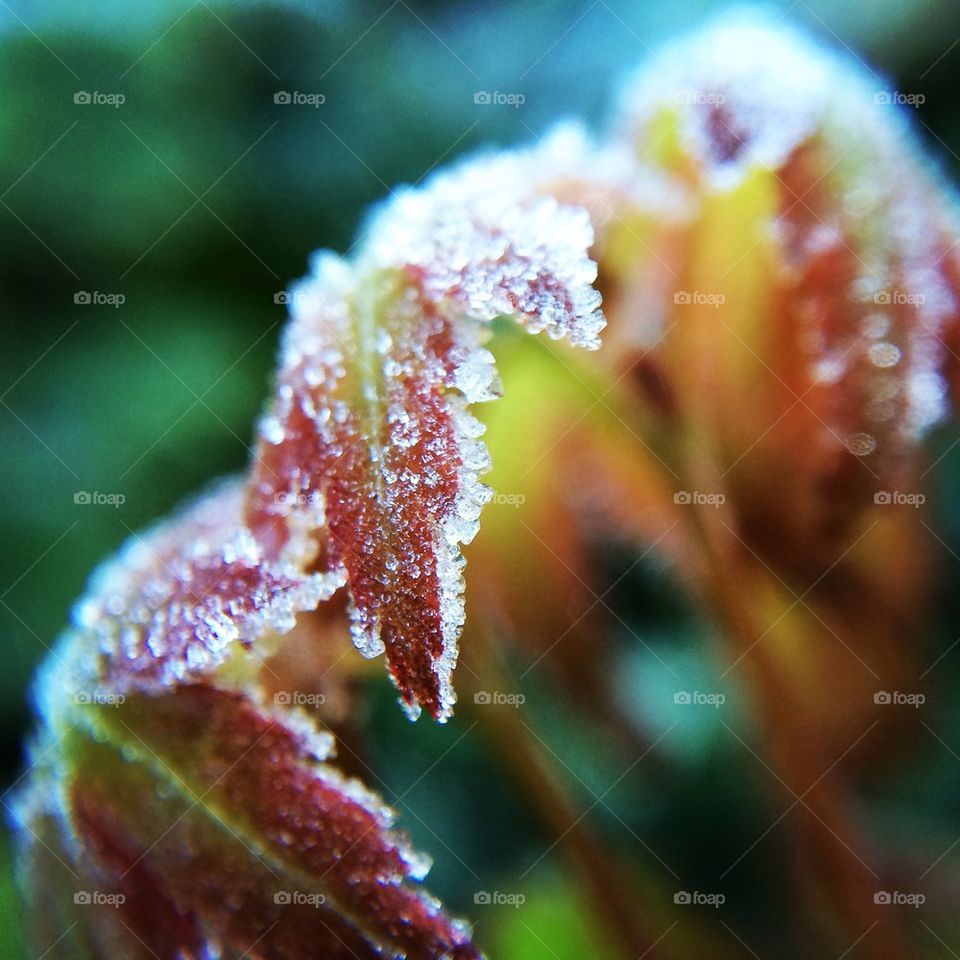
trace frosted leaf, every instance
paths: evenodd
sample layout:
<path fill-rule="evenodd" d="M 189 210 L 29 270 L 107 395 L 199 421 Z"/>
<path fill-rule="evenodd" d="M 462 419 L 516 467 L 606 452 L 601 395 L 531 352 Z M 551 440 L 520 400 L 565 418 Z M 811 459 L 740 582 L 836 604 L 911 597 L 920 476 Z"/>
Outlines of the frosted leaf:
<path fill-rule="evenodd" d="M 160 688 L 197 679 L 214 670 L 239 651 L 250 651 L 260 638 L 289 632 L 299 612 L 313 610 L 343 584 L 342 571 L 306 574 L 282 560 L 268 560 L 242 518 L 242 486 L 235 482 L 204 498 L 176 518 L 129 540 L 119 554 L 95 573 L 88 595 L 78 603 L 73 616 L 76 628 L 89 636 L 104 665 L 103 680 L 116 692 L 136 687 Z M 260 663 L 265 651 L 258 648 L 251 664 Z"/>
<path fill-rule="evenodd" d="M 313 610 L 344 582 L 341 567 L 325 573 L 299 571 L 283 558 L 270 559 L 243 521 L 244 489 L 236 482 L 222 486 L 170 521 L 130 540 L 116 559 L 102 566 L 37 680 L 36 701 L 43 723 L 33 756 L 31 779 L 12 807 L 30 858 L 37 929 L 54 928 L 47 905 L 87 882 L 123 895 L 102 921 L 76 924 L 80 939 L 100 956 L 139 956 L 142 945 L 155 956 L 201 956 L 209 947 L 239 957 L 255 940 L 264 956 L 384 957 L 480 959 L 467 928 L 416 885 L 430 865 L 393 827 L 394 814 L 377 794 L 333 767 L 334 740 L 305 711 L 266 694 L 257 668 L 273 636 L 293 626 L 299 612 Z M 69 939 L 58 929 L 42 949 L 66 960 L 85 954 Z M 292 889 L 307 898 L 305 907 L 284 899 Z"/>
<path fill-rule="evenodd" d="M 554 140 L 532 151 L 488 156 L 433 178 L 425 188 L 400 190 L 375 215 L 353 262 L 322 253 L 314 259 L 312 274 L 294 289 L 274 403 L 262 424 L 247 516 L 268 558 L 334 574 L 343 568 L 350 591 L 353 641 L 364 656 L 384 653 L 407 712 L 415 717 L 423 706 L 437 719 L 449 717 L 455 698 L 450 679 L 464 618 L 461 546 L 474 538 L 489 493 L 479 479 L 490 463 L 478 421 L 467 412 L 467 404 L 494 399 L 501 391 L 492 356 L 484 346 L 490 320 L 509 315 L 528 330 L 595 350 L 604 324 L 594 283 L 598 270 L 587 254 L 594 235 L 587 211 L 560 202 L 545 191 L 570 163 Z M 304 505 L 314 496 L 324 503 L 323 515 L 307 516 Z"/>
<path fill-rule="evenodd" d="M 135 694 L 113 708 L 76 707 L 35 746 L 33 780 L 13 802 L 13 817 L 31 857 L 32 902 L 37 927 L 48 933 L 58 959 L 91 955 L 70 941 L 60 950 L 64 930 L 50 904 L 72 896 L 78 885 L 119 893 L 118 903 L 98 919 L 84 910 L 72 925 L 97 957 L 141 955 L 143 947 L 156 957 L 201 956 L 200 944 L 220 944 L 230 957 L 246 954 L 254 941 L 261 956 L 352 958 L 408 957 L 412 960 L 481 960 L 465 924 L 447 916 L 436 901 L 417 885 L 431 865 L 393 827 L 394 814 L 377 795 L 325 762 L 331 744 L 297 713 L 267 707 L 238 692 L 192 683 L 154 697 Z M 139 946 L 126 944 L 132 934 Z"/>
<path fill-rule="evenodd" d="M 699 208 L 742 190 L 745 197 L 770 197 L 769 228 L 756 224 L 757 236 L 744 239 L 740 265 L 764 256 L 775 269 L 766 271 L 780 306 L 770 325 L 792 338 L 782 356 L 806 360 L 805 384 L 792 369 L 776 370 L 782 382 L 797 384 L 796 393 L 815 414 L 815 449 L 823 451 L 822 470 L 833 470 L 838 451 L 865 447 L 849 437 L 869 436 L 881 467 L 904 462 L 907 450 L 946 412 L 946 379 L 960 336 L 960 274 L 957 263 L 958 213 L 955 200 L 918 146 L 907 110 L 893 104 L 889 84 L 854 60 L 756 13 L 726 15 L 715 25 L 672 44 L 647 63 L 625 89 L 614 143 L 633 150 L 635 182 L 666 174 L 688 197 L 695 231 Z M 641 273 L 643 298 L 672 295 L 670 284 L 660 291 Z M 667 259 L 672 237 L 664 227 L 651 243 Z M 667 305 L 647 342 L 652 343 L 669 327 Z M 668 264 L 675 275 L 685 271 L 681 253 Z M 699 283 L 723 285 L 723 270 L 718 280 L 706 274 Z M 877 380 L 878 370 L 889 371 L 891 379 Z M 630 300 L 631 311 L 651 310 Z M 716 244 L 741 242 L 717 236 Z"/>

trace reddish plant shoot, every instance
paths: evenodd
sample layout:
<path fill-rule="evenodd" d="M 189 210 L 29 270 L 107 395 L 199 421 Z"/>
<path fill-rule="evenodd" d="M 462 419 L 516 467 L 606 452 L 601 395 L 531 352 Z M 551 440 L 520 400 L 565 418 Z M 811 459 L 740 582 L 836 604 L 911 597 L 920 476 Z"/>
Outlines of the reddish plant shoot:
<path fill-rule="evenodd" d="M 598 287 L 606 297 L 608 345 L 589 375 L 610 377 L 611 402 L 635 419 L 625 431 L 562 396 L 571 423 L 552 424 L 550 449 L 512 451 L 514 476 L 525 477 L 524 457 L 562 471 L 590 463 L 591 517 L 619 517 L 620 532 L 654 541 L 657 525 L 694 580 L 721 582 L 706 569 L 717 557 L 691 553 L 711 526 L 738 530 L 741 583 L 771 597 L 800 570 L 817 578 L 895 477 L 912 476 L 918 437 L 947 410 L 957 326 L 956 218 L 897 117 L 871 109 L 858 73 L 782 31 L 736 22 L 663 54 L 632 86 L 615 132 L 599 145 L 566 127 L 531 150 L 482 156 L 393 196 L 371 217 L 354 256 L 315 255 L 309 276 L 292 289 L 276 380 L 248 475 L 217 487 L 170 521 L 132 539 L 96 576 L 36 683 L 40 727 L 15 812 L 37 953 L 49 958 L 309 957 L 479 958 L 469 927 L 451 917 L 419 886 L 430 865 L 393 826 L 393 814 L 371 790 L 337 771 L 334 736 L 297 705 L 271 696 L 270 660 L 289 643 L 323 645 L 328 636 L 310 617 L 345 602 L 353 644 L 368 659 L 382 654 L 407 716 L 447 720 L 456 700 L 452 680 L 465 620 L 463 547 L 475 538 L 490 492 L 480 479 L 491 465 L 482 424 L 469 409 L 501 394 L 490 340 L 495 320 L 594 352 L 605 324 Z M 888 606 L 905 623 L 916 599 L 852 546 L 830 589 L 807 604 L 839 639 L 845 610 L 863 610 L 862 625 Z M 540 592 L 501 582 L 532 554 L 518 537 L 479 552 L 481 581 L 506 618 L 535 625 L 545 602 Z M 557 492 L 526 533 L 555 558 L 576 552 L 583 513 Z M 670 486 L 692 467 L 708 468 L 722 520 L 694 526 Z M 914 543 L 902 512 L 888 511 L 873 524 L 899 544 Z M 803 652 L 812 625 L 785 618 L 786 649 Z M 899 644 L 896 627 L 876 621 L 872 643 Z M 570 671 L 602 689 L 604 663 Z M 545 417 L 552 400 L 547 383 L 532 410 Z"/>

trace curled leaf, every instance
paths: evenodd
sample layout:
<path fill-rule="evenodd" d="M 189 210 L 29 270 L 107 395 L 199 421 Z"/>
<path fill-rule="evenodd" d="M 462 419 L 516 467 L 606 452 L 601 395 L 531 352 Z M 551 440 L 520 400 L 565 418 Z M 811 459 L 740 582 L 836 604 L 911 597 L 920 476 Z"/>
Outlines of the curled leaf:
<path fill-rule="evenodd" d="M 735 17 L 669 48 L 647 65 L 627 91 L 612 149 L 633 155 L 632 183 L 669 181 L 675 201 L 671 217 L 642 199 L 626 202 L 599 235 L 600 280 L 610 321 L 608 357 L 633 379 L 662 430 L 650 430 L 660 455 L 677 471 L 692 446 L 708 449 L 716 474 L 703 482 L 722 485 L 755 549 L 766 552 L 774 529 L 783 551 L 814 567 L 834 559 L 877 493 L 911 486 L 920 436 L 948 411 L 960 317 L 956 204 L 920 150 L 905 115 L 883 94 L 884 80 L 786 30 L 750 18 Z"/>
<path fill-rule="evenodd" d="M 132 538 L 121 552 L 98 571 L 88 596 L 77 607 L 75 621 L 80 631 L 87 631 L 103 664 L 103 687 L 120 694 L 134 689 L 159 692 L 181 682 L 194 682 L 229 662 L 247 661 L 246 677 L 276 645 L 270 639 L 286 633 L 294 627 L 298 613 L 314 610 L 344 583 L 339 574 L 305 574 L 287 561 L 267 559 L 252 533 L 243 525 L 241 484 L 227 483 L 173 520 Z"/>
<path fill-rule="evenodd" d="M 406 882 L 421 878 L 427 867 L 391 829 L 391 813 L 357 782 L 342 779 L 328 763 L 330 740 L 318 737 L 295 716 L 267 710 L 237 693 L 189 684 L 163 697 L 133 696 L 117 707 L 84 710 L 57 746 L 65 812 L 76 836 L 66 843 L 80 893 L 99 892 L 93 907 L 111 897 L 117 901 L 112 924 L 102 914 L 92 933 L 104 955 L 110 937 L 123 936 L 122 924 L 166 958 L 182 955 L 240 957 L 256 946 L 255 956 L 279 957 L 327 956 L 449 958 L 478 957 L 463 927 L 446 919 L 436 903 Z M 158 913 L 175 920 L 157 933 Z"/>
<path fill-rule="evenodd" d="M 312 275 L 292 292 L 292 321 L 285 338 L 274 405 L 262 423 L 248 511 L 250 525 L 272 558 L 331 573 L 343 568 L 351 596 L 354 642 L 367 657 L 384 652 L 405 708 L 414 718 L 424 705 L 435 718 L 446 719 L 456 699 L 450 681 L 464 616 L 461 545 L 473 539 L 488 492 L 478 478 L 490 465 L 479 422 L 466 410 L 469 404 L 495 398 L 499 388 L 491 354 L 482 346 L 490 320 L 507 315 L 531 330 L 593 349 L 603 323 L 593 282 L 597 270 L 586 254 L 594 235 L 585 211 L 536 194 L 536 154 L 479 161 L 435 180 L 426 190 L 401 192 L 372 223 L 367 241 L 353 263 L 325 253 L 316 257 Z"/>
<path fill-rule="evenodd" d="M 374 795 L 330 765 L 334 740 L 278 691 L 275 668 L 309 681 L 289 643 L 329 642 L 338 606 L 325 621 L 316 609 L 348 584 L 354 642 L 369 656 L 384 650 L 407 711 L 446 719 L 455 700 L 450 681 L 464 614 L 461 545 L 474 537 L 487 492 L 478 479 L 490 462 L 468 404 L 498 395 L 492 357 L 482 345 L 490 321 L 507 314 L 530 330 L 594 349 L 601 326 L 588 216 L 535 190 L 536 157 L 519 155 L 488 160 L 436 180 L 429 190 L 402 192 L 373 222 L 370 239 L 353 262 L 321 253 L 311 277 L 296 289 L 272 411 L 263 421 L 257 457 L 247 482 L 225 484 L 185 512 L 130 542 L 100 570 L 37 683 L 42 726 L 34 751 L 36 770 L 15 811 L 34 893 L 77 881 L 102 892 L 59 933 L 34 910 L 39 943 L 49 956 L 272 957 L 476 958 L 468 931 L 415 886 L 427 865 L 392 828 L 392 815 Z"/>

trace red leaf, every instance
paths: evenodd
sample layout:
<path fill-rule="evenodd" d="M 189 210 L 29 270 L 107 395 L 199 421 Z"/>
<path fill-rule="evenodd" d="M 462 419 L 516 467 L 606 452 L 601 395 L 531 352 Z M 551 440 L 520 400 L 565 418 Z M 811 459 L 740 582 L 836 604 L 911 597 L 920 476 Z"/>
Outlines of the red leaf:
<path fill-rule="evenodd" d="M 477 477 L 489 466 L 479 424 L 466 410 L 467 404 L 495 398 L 498 388 L 491 355 L 481 346 L 485 325 L 500 315 L 509 315 L 529 329 L 594 349 L 603 323 L 592 284 L 597 270 L 585 255 L 593 237 L 584 212 L 536 195 L 535 175 L 544 176 L 536 155 L 487 160 L 436 180 L 428 190 L 401 192 L 372 225 L 369 242 L 353 263 L 325 254 L 316 259 L 313 274 L 292 293 L 292 322 L 286 336 L 273 409 L 263 422 L 250 494 L 249 523 L 271 558 L 328 571 L 344 570 L 351 595 L 355 644 L 368 657 L 384 652 L 407 712 L 414 718 L 422 705 L 437 719 L 446 719 L 456 698 L 449 682 L 464 616 L 461 545 L 473 539 L 488 492 Z"/>
<path fill-rule="evenodd" d="M 79 842 L 78 863 L 102 888 L 124 894 L 123 917 L 151 948 L 172 959 L 178 950 L 216 942 L 263 957 L 380 956 L 478 958 L 463 926 L 448 919 L 434 902 L 407 882 L 421 877 L 427 867 L 390 828 L 392 815 L 373 794 L 324 763 L 330 745 L 291 715 L 267 711 L 240 695 L 202 686 L 183 686 L 163 697 L 133 697 L 115 710 L 102 711 L 70 739 L 72 748 L 66 764 L 70 814 Z M 156 929 L 156 904 L 170 914 L 169 922 Z"/>
<path fill-rule="evenodd" d="M 253 642 L 291 630 L 298 612 L 313 610 L 343 583 L 340 575 L 305 574 L 284 561 L 270 561 L 242 523 L 240 485 L 231 482 L 173 519 L 142 535 L 134 535 L 120 554 L 97 571 L 89 596 L 78 606 L 75 618 L 79 628 L 90 631 L 104 660 L 103 686 L 117 693 L 133 688 L 161 690 L 165 685 L 197 679 L 244 653 L 251 662 L 262 662 L 270 644 Z"/>

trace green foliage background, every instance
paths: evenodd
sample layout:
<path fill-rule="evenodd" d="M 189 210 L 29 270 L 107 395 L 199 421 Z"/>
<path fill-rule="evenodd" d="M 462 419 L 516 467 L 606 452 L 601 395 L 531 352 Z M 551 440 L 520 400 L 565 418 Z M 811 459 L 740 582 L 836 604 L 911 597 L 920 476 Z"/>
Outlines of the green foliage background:
<path fill-rule="evenodd" d="M 579 115 L 596 128 L 605 121 L 618 80 L 664 38 L 692 28 L 725 4 L 709 2 L 438 3 L 303 2 L 38 4 L 12 1 L 0 8 L 0 285 L 3 299 L 3 348 L 0 354 L 0 708 L 4 789 L 18 777 L 29 719 L 27 688 L 32 670 L 63 626 L 91 568 L 126 538 L 212 479 L 246 464 L 254 421 L 267 393 L 284 308 L 274 296 L 305 270 L 306 255 L 318 246 L 347 250 L 370 203 L 480 145 L 530 142 L 558 117 Z M 374 766 L 417 843 L 437 856 L 430 887 L 469 915 L 476 883 L 459 858 L 507 878 L 538 856 L 544 842 L 478 742 L 459 750 L 441 775 L 422 773 L 465 730 L 406 725 L 385 688 L 372 709 Z M 955 180 L 960 166 L 960 111 L 956 96 L 960 7 L 932 2 L 831 3 L 809 1 L 770 7 L 891 75 L 893 89 L 925 93 L 918 132 Z M 653 787 L 638 774 L 609 799 L 612 808 L 697 873 L 750 835 L 744 784 L 757 776 L 743 755 L 714 740 L 710 729 L 690 730 L 682 777 Z M 575 898 L 559 866 L 541 873 L 524 912 L 505 912 L 486 929 L 490 950 L 515 959 L 565 956 L 585 935 Z M 910 805 L 922 802 L 930 831 L 949 831 L 960 819 L 958 765 L 943 755 L 910 771 L 910 787 L 890 799 L 890 824 L 918 820 Z M 957 604 L 947 599 L 960 554 L 960 523 L 948 507 L 959 458 L 948 454 L 951 467 L 938 473 L 945 595 L 933 648 L 947 650 L 957 634 Z M 631 610 L 638 630 L 678 656 L 702 656 L 685 617 L 671 611 L 658 589 L 646 589 Z M 610 759 L 534 689 L 532 704 L 585 779 Z M 4 957 L 20 957 L 19 910 L 8 868 L 0 862 L 0 936 Z M 640 665 L 616 679 L 625 696 L 638 696 L 659 681 Z M 477 89 L 525 93 L 522 108 L 474 105 Z M 322 107 L 276 105 L 277 90 L 325 94 Z M 74 504 L 77 490 L 123 494 L 123 507 Z M 121 307 L 74 304 L 78 291 L 124 294 Z M 76 105 L 77 91 L 124 94 L 123 106 Z M 722 810 L 735 835 L 718 839 L 701 825 Z M 947 429 L 934 442 L 945 452 L 957 435 Z M 772 902 L 766 927 L 775 928 L 778 906 Z M 947 661 L 938 683 L 957 678 Z"/>

